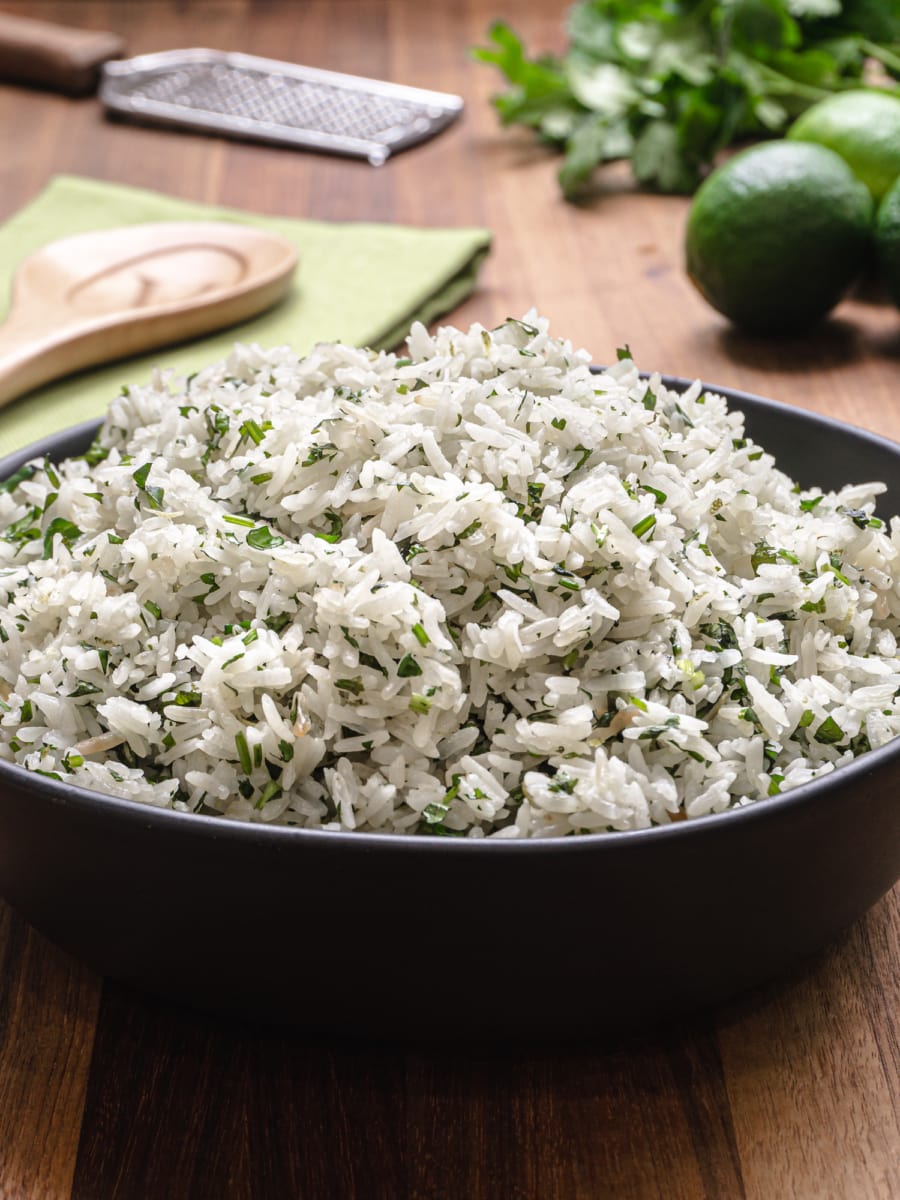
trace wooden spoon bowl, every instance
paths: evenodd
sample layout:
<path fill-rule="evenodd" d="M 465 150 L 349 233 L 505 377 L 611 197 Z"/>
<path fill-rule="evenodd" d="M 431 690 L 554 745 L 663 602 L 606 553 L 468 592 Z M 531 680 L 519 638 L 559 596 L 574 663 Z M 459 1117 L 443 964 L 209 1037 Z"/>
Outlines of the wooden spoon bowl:
<path fill-rule="evenodd" d="M 0 328 L 0 406 L 46 382 L 97 363 L 127 357 L 150 348 L 185 341 L 254 316 L 276 303 L 287 292 L 297 261 L 296 249 L 286 239 L 248 226 L 224 222 L 163 222 L 122 227 L 77 235 L 51 243 L 22 261 L 15 273 L 9 317 Z"/>

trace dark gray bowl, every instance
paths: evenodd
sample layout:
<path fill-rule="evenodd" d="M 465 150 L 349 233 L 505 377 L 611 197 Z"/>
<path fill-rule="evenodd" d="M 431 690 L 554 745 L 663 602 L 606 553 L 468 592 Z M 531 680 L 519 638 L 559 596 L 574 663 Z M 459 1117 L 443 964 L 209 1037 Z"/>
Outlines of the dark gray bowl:
<path fill-rule="evenodd" d="M 331 833 L 248 825 L 154 809 L 72 787 L 0 762 L 0 892 L 41 932 L 100 972 L 163 996 L 256 1019 L 379 1036 L 441 1040 L 466 1036 L 554 1037 L 615 1032 L 713 1002 L 777 975 L 836 935 L 883 895 L 900 875 L 900 738 L 824 778 L 754 806 L 681 824 L 634 832 L 522 843 Z M 830 420 L 726 389 L 717 389 L 747 415 L 750 435 L 778 455 L 779 464 L 806 485 L 884 480 L 890 484 L 881 515 L 900 513 L 900 446 Z M 59 458 L 85 450 L 96 422 L 59 434 L 0 463 L 0 479 L 39 453 Z"/>

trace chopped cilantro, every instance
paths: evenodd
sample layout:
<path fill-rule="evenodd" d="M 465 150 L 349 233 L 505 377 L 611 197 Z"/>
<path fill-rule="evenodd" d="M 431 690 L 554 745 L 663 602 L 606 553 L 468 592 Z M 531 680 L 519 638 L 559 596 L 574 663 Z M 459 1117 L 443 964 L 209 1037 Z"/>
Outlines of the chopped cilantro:
<path fill-rule="evenodd" d="M 69 550 L 73 543 L 82 533 L 81 529 L 70 521 L 58 516 L 50 522 L 44 534 L 42 559 L 47 560 L 52 557 L 53 549 L 53 540 L 58 535 Z"/>
<path fill-rule="evenodd" d="M 259 526 L 252 529 L 246 536 L 246 543 L 255 549 L 263 551 L 275 548 L 284 544 L 285 539 L 283 537 L 273 534 L 267 526 Z"/>
<path fill-rule="evenodd" d="M 364 689 L 364 685 L 361 679 L 356 678 L 350 679 L 340 679 L 336 680 L 335 685 L 339 690 L 349 692 L 355 695 L 361 694 Z"/>
<path fill-rule="evenodd" d="M 815 740 L 823 744 L 833 744 L 841 741 L 845 736 L 844 732 L 832 716 L 828 716 L 819 726 L 814 735 Z"/>

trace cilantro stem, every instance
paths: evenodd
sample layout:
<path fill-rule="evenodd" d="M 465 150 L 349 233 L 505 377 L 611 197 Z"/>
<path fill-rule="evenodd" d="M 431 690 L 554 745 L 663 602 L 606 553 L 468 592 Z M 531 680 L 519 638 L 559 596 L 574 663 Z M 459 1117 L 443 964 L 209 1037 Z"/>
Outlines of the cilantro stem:
<path fill-rule="evenodd" d="M 866 55 L 880 62 L 891 70 L 900 72 L 900 55 L 894 53 L 886 47 L 865 39 L 861 39 L 860 46 Z"/>
<path fill-rule="evenodd" d="M 242 731 L 235 735 L 235 743 L 242 769 L 245 775 L 249 776 L 252 771 L 252 760 L 245 733 Z"/>

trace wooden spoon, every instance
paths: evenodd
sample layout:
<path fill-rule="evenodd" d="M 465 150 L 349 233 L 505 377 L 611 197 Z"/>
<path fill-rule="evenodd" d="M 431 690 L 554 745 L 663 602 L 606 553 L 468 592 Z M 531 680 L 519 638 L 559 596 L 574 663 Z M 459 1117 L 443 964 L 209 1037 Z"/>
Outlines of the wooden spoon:
<path fill-rule="evenodd" d="M 234 222 L 170 222 L 123 227 L 73 236 L 51 243 L 22 261 L 13 279 L 11 312 L 0 329 L 0 406 L 44 383 L 84 367 L 132 355 L 149 348 L 184 341 L 252 317 L 277 302 L 287 290 L 297 259 L 295 247 L 276 235 Z"/>

